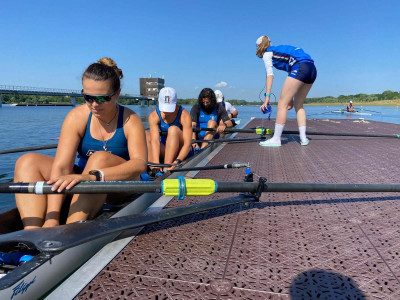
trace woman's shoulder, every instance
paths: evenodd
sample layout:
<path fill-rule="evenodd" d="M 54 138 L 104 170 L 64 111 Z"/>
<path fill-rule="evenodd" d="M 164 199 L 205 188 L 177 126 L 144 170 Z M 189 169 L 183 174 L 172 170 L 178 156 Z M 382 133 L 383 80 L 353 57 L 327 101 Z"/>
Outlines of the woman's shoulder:
<path fill-rule="evenodd" d="M 67 115 L 66 119 L 71 118 L 77 120 L 81 120 L 81 119 L 89 116 L 90 112 L 89 108 L 85 105 L 83 104 L 72 109 Z M 86 122 L 86 119 L 85 120 Z"/>

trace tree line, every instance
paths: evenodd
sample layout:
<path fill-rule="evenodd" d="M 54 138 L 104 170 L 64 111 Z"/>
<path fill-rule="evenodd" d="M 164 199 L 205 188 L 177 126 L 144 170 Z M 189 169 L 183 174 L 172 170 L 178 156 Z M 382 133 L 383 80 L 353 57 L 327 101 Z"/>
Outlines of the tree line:
<path fill-rule="evenodd" d="M 322 97 L 307 98 L 305 103 L 346 103 L 351 100 L 355 102 L 370 102 L 384 100 L 391 100 L 400 99 L 400 93 L 395 91 L 387 90 L 380 94 L 367 94 L 345 95 L 341 95 L 337 97 L 328 96 Z M 71 96 L 55 96 L 33 95 L 9 94 L 3 94 L 1 99 L 3 103 L 8 104 L 22 103 L 23 104 L 62 104 L 71 103 Z M 261 105 L 264 101 L 250 101 L 234 99 L 228 100 L 233 106 L 250 105 Z M 123 105 L 135 105 L 140 104 L 140 101 L 133 99 L 119 99 L 118 102 Z M 178 103 L 185 105 L 193 105 L 197 103 L 197 98 L 190 98 L 188 99 L 178 99 Z M 85 102 L 83 97 L 76 97 L 76 104 L 82 104 Z M 271 99 L 272 103 L 278 99 Z M 151 101 L 155 104 L 158 101 Z"/>

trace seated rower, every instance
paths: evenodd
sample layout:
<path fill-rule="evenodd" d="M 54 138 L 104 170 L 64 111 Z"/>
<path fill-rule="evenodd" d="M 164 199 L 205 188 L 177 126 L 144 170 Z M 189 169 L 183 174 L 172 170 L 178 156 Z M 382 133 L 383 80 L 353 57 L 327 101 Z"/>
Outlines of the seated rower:
<path fill-rule="evenodd" d="M 238 116 L 238 112 L 234 106 L 230 103 L 224 100 L 224 97 L 221 91 L 220 90 L 216 90 L 215 93 L 217 101 L 217 103 L 221 103 L 222 105 L 226 110 L 229 118 L 232 119 L 237 117 Z"/>
<path fill-rule="evenodd" d="M 19 158 L 15 166 L 15 173 L 14 182 L 32 182 L 45 181 L 52 186 L 52 190 L 60 192 L 70 188 L 83 181 L 112 181 L 137 180 L 140 174 L 146 171 L 147 165 L 147 152 L 144 127 L 138 115 L 128 108 L 118 105 L 117 101 L 121 91 L 120 80 L 123 76 L 122 71 L 111 58 L 102 58 L 96 63 L 91 64 L 82 75 L 82 95 L 85 100 L 86 104 L 75 107 L 68 114 L 64 120 L 55 158 L 37 153 L 28 153 Z M 65 194 L 50 194 L 46 195 L 22 194 L 15 194 L 17 206 L 25 229 L 30 229 L 44 227 L 54 227 L 59 225 L 61 208 L 65 198 Z M 75 222 L 94 218 L 106 200 L 108 194 L 74 194 L 71 201 L 67 223 Z M 77 165 L 73 164 L 78 153 Z"/>
<path fill-rule="evenodd" d="M 231 122 L 226 111 L 224 107 L 219 103 L 217 103 L 216 96 L 213 90 L 209 88 L 204 88 L 200 93 L 198 97 L 198 103 L 193 106 L 190 113 L 192 121 L 192 126 L 199 128 L 214 128 L 216 131 L 201 131 L 197 133 L 193 131 L 193 140 L 211 140 L 219 137 L 219 133 L 222 133 L 227 128 L 233 127 L 232 120 Z M 196 142 L 192 147 L 201 149 L 205 148 L 209 144 L 206 142 L 202 142 L 201 147 Z"/>
<path fill-rule="evenodd" d="M 177 103 L 177 95 L 175 89 L 168 87 L 160 89 L 158 100 L 159 104 L 155 111 L 150 114 L 148 120 L 151 133 L 147 133 L 148 160 L 153 163 L 160 163 L 161 160 L 164 164 L 179 164 L 187 157 L 193 154 L 191 145 L 192 139 L 192 125 L 190 116 L 187 110 Z M 156 172 L 160 169 L 156 167 L 150 167 Z M 172 170 L 175 166 L 173 166 L 165 169 Z M 166 134 L 160 136 L 160 132 Z"/>
<path fill-rule="evenodd" d="M 355 112 L 354 105 L 353 107 L 353 103 L 351 100 L 347 105 L 347 112 Z"/>

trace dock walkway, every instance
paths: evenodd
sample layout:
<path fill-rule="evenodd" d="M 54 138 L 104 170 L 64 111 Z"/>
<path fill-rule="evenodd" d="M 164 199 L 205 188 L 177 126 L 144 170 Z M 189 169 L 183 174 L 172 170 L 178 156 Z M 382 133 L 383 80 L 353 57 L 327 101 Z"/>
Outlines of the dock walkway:
<path fill-rule="evenodd" d="M 400 193 L 263 193 L 259 203 L 244 204 L 195 215 L 147 227 L 130 243 L 77 295 L 77 299 L 400 299 Z M 266 177 L 268 182 L 343 183 L 399 183 L 400 173 L 400 139 L 332 136 L 309 136 L 310 144 L 306 147 L 300 146 L 298 135 L 285 135 L 282 147 L 270 148 L 258 146 L 258 142 L 229 143 L 207 164 L 214 165 L 238 161 L 249 162 L 255 174 Z M 400 125 L 360 120 L 313 120 L 308 120 L 307 131 L 394 134 L 400 134 Z M 245 169 L 200 171 L 195 178 L 211 178 L 221 181 L 243 181 Z M 181 201 L 174 199 L 166 207 L 174 207 L 229 197 L 238 195 L 225 193 L 206 197 L 188 197 Z M 262 126 L 273 129 L 273 121 L 254 119 L 246 127 Z M 285 130 L 297 130 L 296 120 L 289 120 Z M 240 134 L 235 137 L 254 137 L 254 134 Z"/>

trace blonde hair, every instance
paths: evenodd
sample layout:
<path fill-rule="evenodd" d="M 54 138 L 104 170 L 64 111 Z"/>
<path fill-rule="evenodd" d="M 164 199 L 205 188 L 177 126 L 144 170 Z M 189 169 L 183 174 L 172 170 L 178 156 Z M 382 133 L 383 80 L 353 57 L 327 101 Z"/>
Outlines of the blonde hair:
<path fill-rule="evenodd" d="M 119 68 L 114 60 L 108 57 L 102 57 L 104 58 L 100 58 L 98 61 L 99 64 L 102 64 L 113 68 L 121 80 L 123 78 L 123 74 L 121 69 Z"/>
<path fill-rule="evenodd" d="M 114 92 L 120 89 L 120 85 L 121 85 L 120 81 L 123 77 L 122 70 L 118 68 L 114 60 L 108 57 L 104 57 L 100 59 L 99 58 L 98 62 L 91 64 L 85 71 L 82 76 L 82 80 L 85 78 L 91 79 L 97 81 L 102 81 L 111 80 L 112 88 Z"/>
<path fill-rule="evenodd" d="M 267 48 L 270 47 L 271 43 L 269 37 L 267 36 L 263 36 L 261 43 L 258 46 L 256 51 L 256 55 L 260 58 L 262 58 Z"/>

